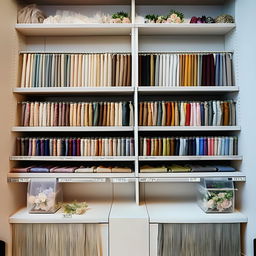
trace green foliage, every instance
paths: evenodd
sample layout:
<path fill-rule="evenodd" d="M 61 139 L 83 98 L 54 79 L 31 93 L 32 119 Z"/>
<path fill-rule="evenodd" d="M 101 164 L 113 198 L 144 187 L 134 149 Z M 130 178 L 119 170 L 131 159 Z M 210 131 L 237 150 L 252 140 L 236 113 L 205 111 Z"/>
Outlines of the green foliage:
<path fill-rule="evenodd" d="M 155 21 L 158 19 L 159 15 L 151 14 L 149 14 L 144 17 L 148 20 Z"/>
<path fill-rule="evenodd" d="M 112 16 L 113 20 L 114 19 L 120 18 L 122 20 L 124 18 L 128 18 L 128 13 L 126 13 L 122 11 L 120 12 L 114 13 Z"/>

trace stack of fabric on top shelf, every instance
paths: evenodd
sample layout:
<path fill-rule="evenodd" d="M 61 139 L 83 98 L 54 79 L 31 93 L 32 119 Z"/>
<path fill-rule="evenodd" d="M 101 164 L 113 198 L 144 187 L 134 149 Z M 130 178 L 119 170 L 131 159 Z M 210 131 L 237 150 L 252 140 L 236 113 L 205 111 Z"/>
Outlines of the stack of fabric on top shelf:
<path fill-rule="evenodd" d="M 237 170 L 236 169 L 230 166 L 226 165 L 216 165 L 188 164 L 184 165 L 172 164 L 167 166 L 167 165 L 160 166 L 154 165 L 156 166 L 147 165 L 141 166 L 140 171 L 142 173 L 173 173 L 192 172 L 234 172 Z"/>
<path fill-rule="evenodd" d="M 119 166 L 113 166 L 115 167 L 109 166 L 63 166 L 43 165 L 33 165 L 35 166 L 21 167 L 15 167 L 11 169 L 12 174 L 13 173 L 131 173 L 132 169 L 128 167 L 124 166 L 125 167 Z"/>

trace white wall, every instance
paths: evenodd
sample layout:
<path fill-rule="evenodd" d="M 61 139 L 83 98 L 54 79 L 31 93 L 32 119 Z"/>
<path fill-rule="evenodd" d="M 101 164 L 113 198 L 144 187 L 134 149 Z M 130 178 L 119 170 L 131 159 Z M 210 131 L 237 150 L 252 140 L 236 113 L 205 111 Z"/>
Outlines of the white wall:
<path fill-rule="evenodd" d="M 243 170 L 247 177 L 247 181 L 241 192 L 242 192 L 241 197 L 242 200 L 241 205 L 243 213 L 248 216 L 249 221 L 245 230 L 245 243 L 246 255 L 249 256 L 253 255 L 253 239 L 256 238 L 256 203 L 255 199 L 256 189 L 256 152 L 255 154 L 256 136 L 255 130 L 256 124 L 255 99 L 256 91 L 256 43 L 255 22 L 256 0 L 237 0 L 236 7 L 237 38 L 238 60 L 239 70 L 238 79 L 238 83 L 241 88 L 240 96 L 241 100 L 241 111 L 242 115 L 241 120 L 242 129 L 241 136 L 241 146 L 240 151 L 244 158 L 242 165 Z"/>

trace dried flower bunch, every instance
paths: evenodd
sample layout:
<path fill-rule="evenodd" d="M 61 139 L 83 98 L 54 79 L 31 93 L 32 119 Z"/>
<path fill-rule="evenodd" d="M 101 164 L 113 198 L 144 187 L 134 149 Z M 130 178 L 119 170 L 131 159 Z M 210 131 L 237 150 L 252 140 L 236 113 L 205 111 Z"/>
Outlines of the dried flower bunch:
<path fill-rule="evenodd" d="M 64 214 L 74 214 L 81 215 L 85 213 L 88 209 L 88 206 L 86 202 L 81 202 L 73 201 L 75 202 L 65 203 L 61 203 L 60 206 Z"/>
<path fill-rule="evenodd" d="M 153 14 L 149 14 L 145 16 L 146 22 L 147 23 L 180 23 L 184 22 L 184 14 L 180 12 L 175 10 L 171 10 L 169 14 L 166 16 L 161 16 Z"/>
<path fill-rule="evenodd" d="M 120 12 L 118 12 L 112 15 L 112 18 L 110 22 L 113 23 L 131 23 L 131 21 L 128 15 L 129 14 L 122 11 Z"/>
<path fill-rule="evenodd" d="M 215 18 L 215 19 L 211 17 L 207 17 L 205 16 L 199 17 L 193 16 L 190 21 L 190 23 L 234 23 L 234 18 L 230 15 L 228 15 L 224 14 L 226 15 L 221 15 Z"/>
<path fill-rule="evenodd" d="M 220 192 L 214 191 L 215 192 L 208 191 L 208 192 L 205 199 L 205 204 L 206 208 L 211 211 L 222 212 L 229 212 L 230 210 L 233 206 L 233 201 L 234 191 L 218 191 Z"/>

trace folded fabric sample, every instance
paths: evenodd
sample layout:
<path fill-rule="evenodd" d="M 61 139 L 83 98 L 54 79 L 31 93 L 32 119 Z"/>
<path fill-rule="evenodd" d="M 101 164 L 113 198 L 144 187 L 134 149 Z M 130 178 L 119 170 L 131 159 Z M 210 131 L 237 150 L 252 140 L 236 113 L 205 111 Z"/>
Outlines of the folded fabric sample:
<path fill-rule="evenodd" d="M 43 167 L 34 167 L 30 168 L 30 172 L 33 173 L 46 173 L 51 172 L 49 171 L 55 168 L 49 167 L 45 167 L 41 166 Z"/>
<path fill-rule="evenodd" d="M 131 173 L 132 172 L 131 168 L 121 167 L 115 167 L 113 168 L 112 169 L 112 173 Z"/>
<path fill-rule="evenodd" d="M 169 170 L 165 167 L 154 167 L 146 165 L 147 166 L 143 166 L 140 168 L 140 172 L 143 173 L 164 173 L 168 171 Z"/>
<path fill-rule="evenodd" d="M 217 171 L 222 172 L 234 172 L 238 171 L 234 168 L 230 166 L 215 165 L 214 167 L 217 168 Z"/>
<path fill-rule="evenodd" d="M 218 169 L 214 166 L 206 165 L 188 165 L 191 169 L 192 172 L 216 172 L 217 170 Z"/>
<path fill-rule="evenodd" d="M 168 166 L 168 171 L 171 172 L 191 172 L 191 168 L 187 166 L 184 166 L 173 164 L 170 166 Z"/>
<path fill-rule="evenodd" d="M 76 167 L 58 167 L 53 169 L 52 168 L 51 172 L 58 173 L 73 173 L 76 169 Z"/>
<path fill-rule="evenodd" d="M 110 167 L 108 167 L 100 166 L 96 168 L 95 172 L 98 173 L 111 173 L 112 172 L 112 168 Z"/>
<path fill-rule="evenodd" d="M 28 167 L 15 167 L 11 169 L 11 172 L 14 173 L 23 173 L 30 172 L 30 168 L 34 167 L 32 166 Z"/>
<path fill-rule="evenodd" d="M 86 167 L 82 166 L 78 168 L 74 171 L 77 173 L 91 173 L 95 172 L 96 167 L 94 166 L 90 167 Z"/>

